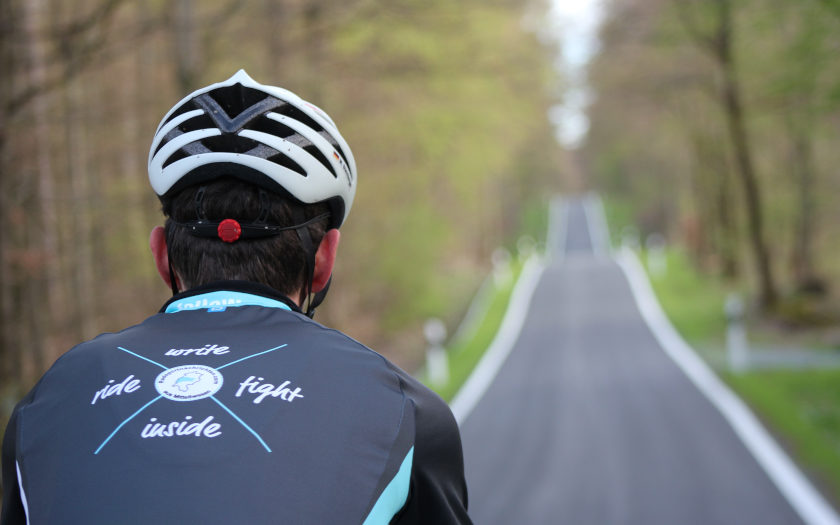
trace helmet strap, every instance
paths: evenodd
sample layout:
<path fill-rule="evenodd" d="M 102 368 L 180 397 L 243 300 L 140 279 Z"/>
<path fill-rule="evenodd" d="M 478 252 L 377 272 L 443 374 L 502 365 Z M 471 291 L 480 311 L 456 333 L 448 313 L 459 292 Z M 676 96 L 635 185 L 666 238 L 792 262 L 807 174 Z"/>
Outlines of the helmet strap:
<path fill-rule="evenodd" d="M 203 200 L 206 189 L 206 186 L 203 185 L 198 188 L 194 198 L 194 203 L 196 216 L 199 221 L 206 221 L 207 219 L 203 207 Z"/>
<path fill-rule="evenodd" d="M 328 280 L 323 289 L 313 295 L 310 302 L 310 306 L 312 310 L 314 316 L 314 309 L 318 307 L 322 303 L 326 296 L 330 287 L 332 279 L 332 275 Z"/>
<path fill-rule="evenodd" d="M 316 305 L 312 297 L 312 289 L 315 267 L 316 252 L 307 225 L 302 224 L 307 222 L 302 209 L 298 208 L 292 209 L 294 222 L 300 225 L 295 230 L 301 243 L 305 258 L 304 277 L 304 283 L 300 299 L 301 307 L 307 317 L 313 318 Z M 304 302 L 308 303 L 304 311 Z"/>
<path fill-rule="evenodd" d="M 307 220 L 302 209 L 296 207 L 292 209 L 292 218 L 296 225 L 285 227 L 277 227 L 266 225 L 270 207 L 268 193 L 260 188 L 259 195 L 261 208 L 259 217 L 253 223 L 241 225 L 244 233 L 253 238 L 276 235 L 283 231 L 294 229 L 300 241 L 304 254 L 305 262 L 303 287 L 299 298 L 301 310 L 310 318 L 314 317 L 315 308 L 321 304 L 327 295 L 331 282 L 331 276 L 322 290 L 313 295 L 312 290 L 314 276 L 317 247 L 313 246 L 312 240 L 308 227 L 312 223 L 325 218 L 329 214 L 323 214 Z M 193 235 L 205 237 L 214 237 L 218 224 L 207 220 L 203 207 L 203 200 L 206 186 L 201 186 L 197 191 L 194 201 L 195 209 L 198 220 L 183 225 L 189 227 Z M 178 293 L 174 270 L 170 259 L 169 264 L 170 282 L 173 296 Z"/>

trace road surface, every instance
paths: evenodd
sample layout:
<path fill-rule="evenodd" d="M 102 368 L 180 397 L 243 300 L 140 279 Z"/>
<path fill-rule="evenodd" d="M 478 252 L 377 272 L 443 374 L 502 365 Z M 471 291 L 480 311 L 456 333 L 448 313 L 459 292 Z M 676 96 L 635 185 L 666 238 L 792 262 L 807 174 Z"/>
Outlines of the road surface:
<path fill-rule="evenodd" d="M 568 202 L 554 220 L 563 222 L 548 243 L 557 252 L 540 278 L 519 338 L 490 386 L 462 423 L 466 473 L 470 494 L 470 513 L 477 525 L 563 524 L 698 524 L 801 524 L 801 519 L 719 412 L 660 347 L 640 315 L 625 276 L 607 252 L 604 239 L 588 221 L 582 200 Z"/>

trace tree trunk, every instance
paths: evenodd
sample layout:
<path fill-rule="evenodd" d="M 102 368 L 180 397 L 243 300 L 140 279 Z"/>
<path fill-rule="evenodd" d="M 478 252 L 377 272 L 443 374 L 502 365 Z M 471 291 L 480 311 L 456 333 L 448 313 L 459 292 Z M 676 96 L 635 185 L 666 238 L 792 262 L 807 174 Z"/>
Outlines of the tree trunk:
<path fill-rule="evenodd" d="M 285 53 L 289 52 L 286 35 L 287 29 L 290 25 L 287 20 L 289 8 L 286 4 L 287 0 L 265 0 L 265 10 L 267 25 L 266 39 L 267 45 L 267 56 L 266 70 L 271 78 L 278 70 L 281 74 L 277 77 L 282 79 L 282 72 L 284 71 Z"/>
<path fill-rule="evenodd" d="M 139 145 L 145 142 L 145 137 L 141 137 L 139 112 L 143 106 L 138 88 L 139 82 L 127 81 L 120 84 L 122 105 L 122 144 L 139 146 L 126 148 L 120 156 L 119 170 L 124 188 L 125 209 L 122 218 L 126 225 L 125 236 L 133 241 L 138 241 L 147 235 L 144 225 L 143 207 L 146 199 L 141 198 L 148 189 L 145 163 L 140 155 L 141 149 Z M 138 79 L 140 75 L 139 55 L 126 59 L 125 79 Z M 127 250 L 126 256 L 129 260 L 148 256 L 144 248 L 141 254 L 139 250 Z M 140 243 L 133 243 L 129 246 L 140 246 Z"/>
<path fill-rule="evenodd" d="M 305 38 L 305 49 L 307 78 L 305 98 L 312 101 L 319 105 L 323 105 L 324 87 L 323 75 L 325 50 L 324 19 L 325 10 L 324 0 L 313 0 L 304 4 L 303 11 L 303 23 Z"/>
<path fill-rule="evenodd" d="M 811 137 L 805 126 L 795 124 L 792 116 L 788 115 L 788 129 L 792 137 L 792 172 L 796 178 L 797 193 L 798 201 L 796 233 L 792 253 L 792 267 L 796 289 L 802 291 L 818 291 L 822 286 L 815 270 L 813 251 L 813 238 L 815 205 L 814 188 L 815 178 L 813 160 L 813 147 Z"/>
<path fill-rule="evenodd" d="M 197 28 L 195 22 L 195 8 L 193 0 L 176 0 L 174 10 L 174 21 L 173 30 L 174 34 L 176 75 L 180 93 L 185 95 L 195 89 L 198 78 L 198 67 L 199 57 Z"/>
<path fill-rule="evenodd" d="M 142 49 L 138 56 L 136 67 L 132 78 L 138 86 L 142 86 L 162 69 L 159 57 L 168 55 L 167 42 L 149 39 L 141 42 Z M 139 115 L 143 135 L 140 141 L 140 151 L 147 154 L 150 145 L 153 133 L 163 115 L 151 114 L 143 109 L 155 106 L 159 99 L 153 91 L 138 89 L 135 94 L 137 107 L 141 109 Z M 151 203 L 158 203 L 157 199 L 151 200 L 147 197 L 138 199 L 141 203 L 141 219 L 146 227 L 161 223 L 162 219 L 159 207 Z M 141 172 L 143 179 L 141 195 L 150 196 L 154 195 L 148 182 L 147 163 L 147 156 L 141 156 L 142 166 Z M 150 299 L 159 297 L 159 290 L 153 286 L 146 286 L 146 290 Z M 151 263 L 150 252 L 144 248 L 142 256 Z M 141 8 L 141 17 L 150 15 Z M 187 93 L 178 93 L 177 96 L 183 96 Z M 155 278 L 154 284 L 160 284 Z M 144 236 L 149 233 L 144 231 Z"/>
<path fill-rule="evenodd" d="M 716 268 L 727 280 L 736 277 L 738 272 L 736 250 L 737 234 L 732 216 L 731 203 L 730 171 L 725 148 L 715 128 L 717 123 L 705 122 L 702 116 L 683 110 L 679 115 L 681 121 L 691 123 L 688 130 L 693 154 L 691 173 L 691 187 L 698 218 L 698 257 L 702 260 L 711 255 L 715 258 Z"/>
<path fill-rule="evenodd" d="M 39 372 L 45 369 L 47 356 L 55 356 L 56 350 L 47 347 L 48 335 L 54 331 L 63 300 L 63 289 L 60 276 L 58 239 L 58 217 L 56 210 L 55 176 L 52 164 L 52 150 L 50 139 L 49 93 L 43 93 L 32 99 L 31 106 L 33 129 L 34 154 L 36 158 L 37 187 L 34 201 L 40 213 L 39 228 L 35 230 L 28 240 L 32 252 L 39 252 L 42 263 L 42 286 L 35 286 L 34 278 L 29 287 L 33 304 L 43 303 L 44 307 L 33 308 L 32 314 L 38 318 L 33 325 L 52 328 L 50 330 L 34 329 L 31 350 L 35 369 Z M 23 4 L 24 23 L 26 30 L 30 81 L 33 86 L 44 85 L 46 81 L 46 52 L 44 38 L 48 24 L 46 20 L 48 14 L 44 0 L 29 0 Z"/>
<path fill-rule="evenodd" d="M 709 240 L 716 237 L 716 225 L 713 216 L 707 185 L 709 172 L 708 167 L 709 153 L 705 138 L 702 131 L 691 131 L 691 142 L 694 155 L 689 170 L 689 181 L 694 210 L 692 215 L 696 228 L 696 233 L 689 247 L 695 259 L 705 266 L 710 251 Z"/>
<path fill-rule="evenodd" d="M 13 28 L 17 26 L 10 0 L 0 0 L 0 224 L 8 224 L 10 205 L 9 179 L 7 175 L 9 170 L 6 139 L 8 123 L 7 103 L 11 98 L 11 83 L 14 69 L 12 48 Z M 12 279 L 8 251 L 10 236 L 5 227 L 0 229 L 0 386 L 0 401 L 13 398 L 15 394 L 14 390 L 17 383 L 17 367 L 14 354 L 18 353 L 18 348 L 14 343 L 11 333 L 11 315 L 13 308 L 11 293 L 11 285 Z M 0 407 L 0 416 L 4 422 L 7 415 L 5 401 Z"/>
<path fill-rule="evenodd" d="M 90 186 L 88 168 L 88 143 L 86 117 L 82 111 L 84 94 L 77 81 L 71 81 L 65 90 L 66 117 L 65 130 L 67 137 L 67 167 L 69 179 L 73 221 L 72 228 L 73 265 L 75 278 L 74 285 L 74 296 L 76 300 L 77 321 L 75 325 L 79 331 L 76 339 L 86 339 L 96 335 L 95 309 L 94 299 L 95 289 L 93 250 L 91 235 L 93 207 L 90 196 Z"/>
<path fill-rule="evenodd" d="M 736 221 L 731 208 L 733 202 L 729 180 L 730 170 L 725 158 L 718 157 L 716 173 L 716 218 L 718 225 L 718 248 L 721 259 L 721 273 L 725 278 L 734 279 L 738 277 L 739 273 L 737 244 L 738 236 Z"/>
<path fill-rule="evenodd" d="M 730 0 L 717 0 L 720 14 L 717 43 L 717 54 L 722 74 L 721 99 L 730 136 L 733 146 L 738 175 L 742 185 L 746 207 L 750 245 L 758 276 L 760 289 L 759 294 L 760 305 L 766 310 L 775 306 L 778 296 L 772 273 L 769 253 L 764 236 L 762 204 L 759 183 L 755 172 L 750 145 L 746 130 L 742 99 L 732 52 L 732 18 Z"/>

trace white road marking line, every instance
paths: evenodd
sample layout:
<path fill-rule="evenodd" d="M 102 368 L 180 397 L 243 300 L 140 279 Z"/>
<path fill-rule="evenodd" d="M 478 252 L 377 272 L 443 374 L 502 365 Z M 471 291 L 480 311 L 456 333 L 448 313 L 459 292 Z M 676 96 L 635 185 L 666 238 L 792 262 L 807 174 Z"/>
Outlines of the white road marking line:
<path fill-rule="evenodd" d="M 609 253 L 610 249 L 609 236 L 607 231 L 602 202 L 600 198 L 594 194 L 589 194 L 583 202 L 584 211 L 591 244 L 594 255 L 599 259 L 603 259 L 606 253 Z"/>
<path fill-rule="evenodd" d="M 488 296 L 490 295 L 493 284 L 493 277 L 491 273 L 485 278 L 472 300 L 465 314 L 452 337 L 449 341 L 458 341 L 468 335 L 475 331 L 477 322 L 481 316 L 483 316 L 489 306 Z"/>
<path fill-rule="evenodd" d="M 459 425 L 463 423 L 487 390 L 516 343 L 527 315 L 531 299 L 544 270 L 545 266 L 538 256 L 532 256 L 526 262 L 512 293 L 508 307 L 496 336 L 473 371 L 450 403 L 450 407 Z M 565 244 L 568 228 L 568 205 L 562 197 L 556 196 L 550 201 L 546 244 L 548 257 L 558 262 L 562 261 L 565 254 Z"/>
<path fill-rule="evenodd" d="M 547 257 L 561 263 L 565 257 L 566 241 L 568 233 L 568 219 L 569 207 L 564 198 L 558 195 L 551 199 L 549 210 L 549 222 L 547 230 L 546 251 Z"/>
<path fill-rule="evenodd" d="M 531 299 L 545 267 L 538 256 L 532 256 L 526 261 L 521 274 L 512 292 L 508 307 L 496 336 L 471 374 L 454 398 L 450 406 L 457 422 L 461 425 L 487 390 L 516 343 L 527 315 Z"/>
<path fill-rule="evenodd" d="M 840 519 L 836 512 L 825 500 L 771 436 L 741 399 L 736 396 L 706 365 L 676 331 L 665 315 L 653 292 L 649 281 L 635 253 L 627 248 L 622 248 L 615 258 L 627 278 L 637 305 L 645 321 L 663 349 L 709 401 L 718 409 L 773 482 L 806 524 L 813 525 L 839 525 Z"/>

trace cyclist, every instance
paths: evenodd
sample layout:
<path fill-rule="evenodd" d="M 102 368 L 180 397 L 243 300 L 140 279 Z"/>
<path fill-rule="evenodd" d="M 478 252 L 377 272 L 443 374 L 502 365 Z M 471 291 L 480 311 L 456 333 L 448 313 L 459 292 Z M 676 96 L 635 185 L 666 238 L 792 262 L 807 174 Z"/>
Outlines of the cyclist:
<path fill-rule="evenodd" d="M 351 208 L 356 186 L 355 158 L 331 119 L 321 110 L 288 91 L 258 83 L 241 70 L 228 80 L 200 89 L 177 103 L 162 120 L 152 142 L 148 165 L 151 185 L 161 200 L 166 223 L 152 231 L 150 242 L 158 272 L 174 293 L 159 312 L 138 325 L 82 343 L 63 355 L 15 408 L 3 441 L 3 524 L 277 523 L 305 524 L 382 523 L 469 523 L 459 432 L 447 404 L 407 374 L 365 346 L 310 319 L 329 286 L 341 226 Z"/>

